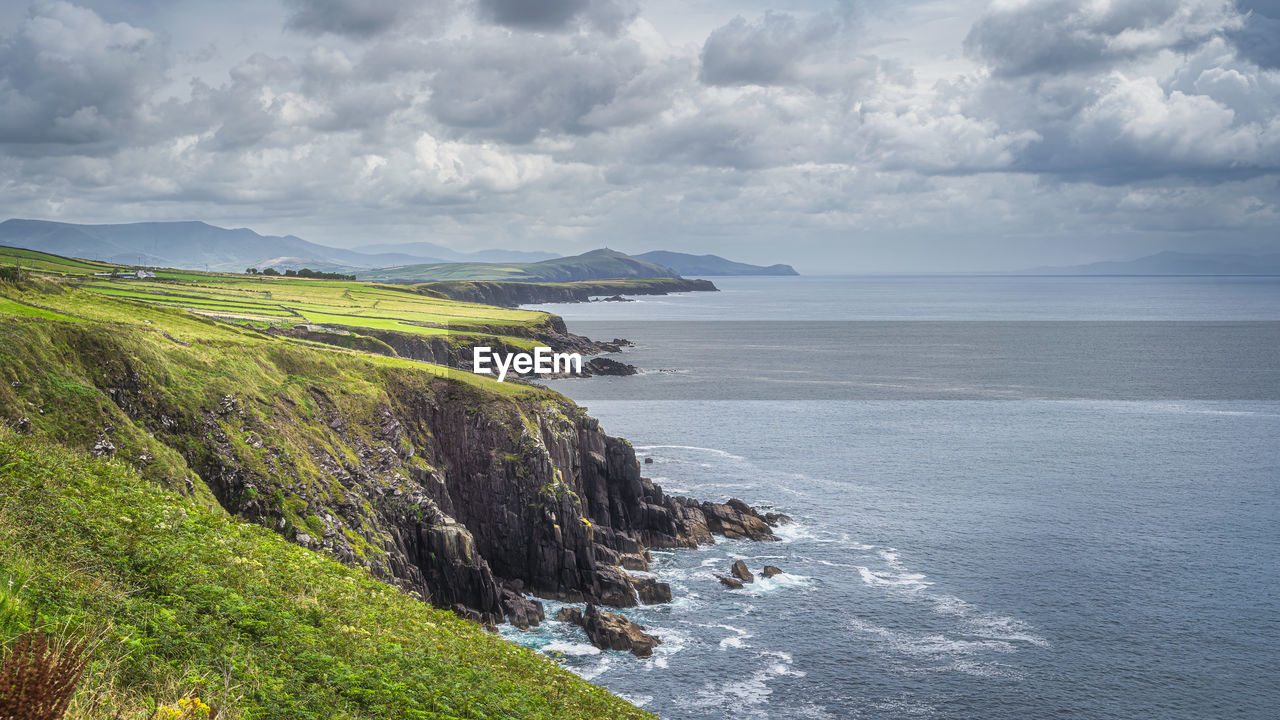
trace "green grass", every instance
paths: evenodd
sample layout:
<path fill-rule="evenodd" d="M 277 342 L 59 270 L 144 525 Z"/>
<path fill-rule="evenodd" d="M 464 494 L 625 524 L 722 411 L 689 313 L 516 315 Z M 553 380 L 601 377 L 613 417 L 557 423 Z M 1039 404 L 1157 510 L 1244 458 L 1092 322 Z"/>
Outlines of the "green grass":
<path fill-rule="evenodd" d="M 372 579 L 368 574 L 293 545 L 268 530 L 236 520 L 217 508 L 150 483 L 122 462 L 90 459 L 44 440 L 20 437 L 0 428 L 0 600 L 0 633 L 7 639 L 36 624 L 65 637 L 87 634 L 97 638 L 94 660 L 68 716 L 88 720 L 150 717 L 154 705 L 196 694 L 236 718 L 283 720 L 366 718 L 643 718 L 647 715 L 542 658 Z"/>
<path fill-rule="evenodd" d="M 521 345 L 548 325 L 550 316 L 545 313 L 516 310 L 455 301 L 406 287 L 372 283 L 158 269 L 155 281 L 102 275 L 117 270 L 127 273 L 131 267 L 67 258 L 34 251 L 0 247 L 0 265 L 7 255 L 18 258 L 27 274 L 60 278 L 62 282 L 102 296 L 167 308 L 181 308 L 197 314 L 258 327 L 289 327 L 300 323 L 338 325 L 348 328 L 393 331 L 414 335 L 441 335 L 480 332 L 503 338 L 513 345 Z M 49 311 L 77 314 L 76 307 L 64 306 Z M 76 305 L 85 304 L 83 296 L 70 296 Z"/>

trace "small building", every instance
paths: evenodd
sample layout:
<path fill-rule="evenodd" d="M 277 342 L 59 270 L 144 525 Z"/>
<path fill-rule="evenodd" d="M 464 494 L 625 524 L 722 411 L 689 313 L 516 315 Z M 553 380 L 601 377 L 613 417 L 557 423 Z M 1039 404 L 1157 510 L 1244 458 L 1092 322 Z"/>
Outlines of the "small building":
<path fill-rule="evenodd" d="M 135 279 L 153 279 L 156 277 L 155 273 L 145 270 L 139 269 L 134 274 Z"/>

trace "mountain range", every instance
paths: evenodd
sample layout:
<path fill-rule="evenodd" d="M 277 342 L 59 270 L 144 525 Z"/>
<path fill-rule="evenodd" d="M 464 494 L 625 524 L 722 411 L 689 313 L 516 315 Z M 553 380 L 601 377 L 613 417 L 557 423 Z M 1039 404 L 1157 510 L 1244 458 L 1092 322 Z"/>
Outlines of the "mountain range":
<path fill-rule="evenodd" d="M 0 224 L 0 245 L 41 251 L 69 257 L 80 257 L 122 264 L 240 272 L 249 267 L 285 269 L 308 267 L 315 270 L 342 271 L 452 261 L 526 262 L 555 256 L 549 253 L 496 250 L 485 250 L 474 253 L 459 253 L 431 243 L 411 243 L 404 245 L 373 245 L 354 250 L 330 247 L 310 242 L 292 235 L 280 236 L 262 235 L 248 228 L 227 229 L 200 222 L 151 222 L 104 225 L 90 225 L 23 219 L 10 219 Z"/>
<path fill-rule="evenodd" d="M 357 272 L 357 279 L 386 282 L 417 282 L 458 280 L 483 281 L 556 282 L 627 278 L 650 278 L 679 277 L 679 273 L 669 268 L 639 259 L 614 250 L 598 249 L 575 256 L 551 259 L 533 263 L 452 263 L 420 264 Z"/>
<path fill-rule="evenodd" d="M 744 275 L 767 276 L 794 276 L 799 274 L 790 265 L 778 264 L 767 266 L 760 266 L 731 261 L 717 255 L 694 255 L 685 253 L 666 251 L 652 251 L 632 256 L 638 259 L 668 267 L 685 276 L 740 276 Z"/>
<path fill-rule="evenodd" d="M 1074 275 L 1280 275 L 1280 254 L 1253 255 L 1234 253 L 1190 253 L 1165 251 L 1131 260 L 1121 261 L 1105 261 L 1073 266 L 1036 268 L 1025 272 L 1028 274 Z"/>
<path fill-rule="evenodd" d="M 495 249 L 460 252 L 432 242 L 372 243 L 349 249 L 328 247 L 291 235 L 279 236 L 263 235 L 246 228 L 227 229 L 199 221 L 114 224 L 81 224 L 15 218 L 0 223 L 0 245 L 134 266 L 166 267 L 241 273 L 247 268 L 301 269 L 358 274 L 363 279 L 390 281 L 472 280 L 554 281 L 692 275 L 796 275 L 795 270 L 785 264 L 763 267 L 730 261 L 718 256 L 655 251 L 634 257 L 606 249 L 566 258 L 549 252 Z"/>

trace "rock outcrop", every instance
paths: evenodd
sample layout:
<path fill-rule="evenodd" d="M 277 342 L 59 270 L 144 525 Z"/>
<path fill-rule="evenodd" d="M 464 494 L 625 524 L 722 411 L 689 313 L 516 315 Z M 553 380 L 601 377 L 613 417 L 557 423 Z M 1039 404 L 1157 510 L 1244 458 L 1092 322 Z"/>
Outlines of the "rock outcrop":
<path fill-rule="evenodd" d="M 647 605 L 667 603 L 673 601 L 673 595 L 669 584 L 650 577 L 631 577 L 630 580 L 639 603 Z"/>
<path fill-rule="evenodd" d="M 717 291 L 717 287 L 710 281 L 702 279 L 672 278 L 654 278 L 641 284 L 625 281 L 582 281 L 571 283 L 542 283 L 487 281 L 445 281 L 424 283 L 416 286 L 423 292 L 462 301 L 509 307 L 531 304 L 588 302 L 593 297 L 615 293 L 624 293 L 628 295 L 664 295 L 672 292 Z"/>
<path fill-rule="evenodd" d="M 593 645 L 601 649 L 622 650 L 629 651 L 638 657 L 650 657 L 655 649 L 661 642 L 660 638 L 645 632 L 645 627 L 630 621 L 618 614 L 600 611 L 594 604 L 588 603 L 584 612 L 576 608 L 563 608 L 557 614 L 557 619 L 564 622 L 569 622 L 583 627 Z"/>
<path fill-rule="evenodd" d="M 732 576 L 744 583 L 754 583 L 754 576 L 748 568 L 743 560 L 737 560 L 732 564 L 730 572 Z"/>
<path fill-rule="evenodd" d="M 784 574 L 784 571 L 775 566 L 769 565 L 764 565 L 762 572 L 762 577 L 766 579 L 771 578 L 777 575 Z"/>
<path fill-rule="evenodd" d="M 210 364 L 192 347 L 168 344 L 141 356 L 125 330 L 58 326 L 61 372 L 72 373 L 97 400 L 78 422 L 105 430 L 74 440 L 87 451 L 108 436 L 116 457 L 137 460 L 140 473 L 177 492 L 202 494 L 229 512 L 377 576 L 478 622 L 532 625 L 542 620 L 541 605 L 525 596 L 619 606 L 668 601 L 670 588 L 628 574 L 646 569 L 645 548 L 685 548 L 713 542 L 713 534 L 762 540 L 775 537 L 758 512 L 735 499 L 722 504 L 671 496 L 644 476 L 630 443 L 602 432 L 596 420 L 562 396 L 540 389 L 505 395 L 406 365 L 374 363 L 351 353 L 322 353 L 309 346 L 264 341 L 248 375 L 230 364 Z M 46 369 L 31 363 L 13 371 L 35 378 Z M 39 347 L 28 354 L 34 358 L 52 355 Z M 22 409 L 4 410 L 16 418 Z"/>
<path fill-rule="evenodd" d="M 742 589 L 744 586 L 743 582 L 733 577 L 721 575 L 715 575 L 721 584 L 731 589 Z"/>
<path fill-rule="evenodd" d="M 453 335 L 420 335 L 363 327 L 353 329 L 333 323 L 329 325 L 298 325 L 293 327 L 268 329 L 268 334 L 304 340 L 394 357 L 401 357 L 468 370 L 472 370 L 474 347 L 489 347 L 495 358 L 527 351 L 497 336 L 487 336 L 461 328 L 454 328 L 463 332 Z M 529 339 L 538 341 L 555 352 L 576 353 L 585 356 L 618 352 L 632 343 L 619 338 L 609 341 L 596 341 L 568 332 L 559 316 L 550 316 L 545 324 L 525 330 Z M 582 372 L 574 374 L 583 378 L 598 375 L 624 376 L 637 374 L 637 367 L 609 358 L 595 357 L 583 361 Z M 512 372 L 509 377 L 536 377 L 531 374 L 522 375 Z"/>

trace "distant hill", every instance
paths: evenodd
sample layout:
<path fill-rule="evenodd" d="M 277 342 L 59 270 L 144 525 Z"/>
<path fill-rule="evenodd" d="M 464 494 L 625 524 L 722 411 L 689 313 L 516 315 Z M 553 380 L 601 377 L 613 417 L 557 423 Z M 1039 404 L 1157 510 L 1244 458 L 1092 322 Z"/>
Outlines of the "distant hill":
<path fill-rule="evenodd" d="M 630 278 L 679 277 L 679 273 L 667 267 L 641 260 L 613 250 L 599 249 L 575 256 L 552 259 L 534 263 L 464 263 L 422 264 L 357 272 L 358 279 L 388 282 L 416 282 L 458 280 L 471 280 L 535 282 L 553 282 Z"/>
<path fill-rule="evenodd" d="M 246 228 L 227 229 L 200 222 L 154 222 L 102 225 L 87 225 L 37 220 L 11 219 L 0 224 L 0 244 L 68 256 L 125 264 L 240 272 L 249 267 L 274 267 L 279 270 L 307 267 L 317 270 L 339 271 L 446 262 L 450 259 L 433 254 L 420 254 L 419 249 L 437 249 L 456 255 L 445 248 L 427 243 L 414 243 L 408 246 L 386 245 L 387 250 L 366 251 L 335 248 L 309 242 L 295 236 L 265 236 Z M 499 256 L 524 257 L 524 253 L 495 250 L 471 254 L 480 257 Z M 545 253 L 528 253 L 539 260 Z"/>
<path fill-rule="evenodd" d="M 732 276 L 736 275 L 793 276 L 798 274 L 790 265 L 778 264 L 767 266 L 760 266 L 731 261 L 715 255 L 696 255 L 667 251 L 652 251 L 633 256 L 636 258 L 671 268 L 683 276 Z"/>
<path fill-rule="evenodd" d="M 1280 275 L 1280 254 L 1249 255 L 1216 253 L 1203 254 L 1166 251 L 1128 261 L 1106 261 L 1074 266 L 1036 268 L 1025 272 L 1033 274 L 1078 275 Z"/>
<path fill-rule="evenodd" d="M 360 246 L 352 249 L 358 252 L 372 254 L 398 253 L 438 259 L 439 262 L 529 263 L 562 257 L 558 254 L 542 251 L 523 251 L 494 249 L 469 252 L 459 252 L 440 245 L 428 242 L 410 242 L 408 243 L 382 243 Z"/>

